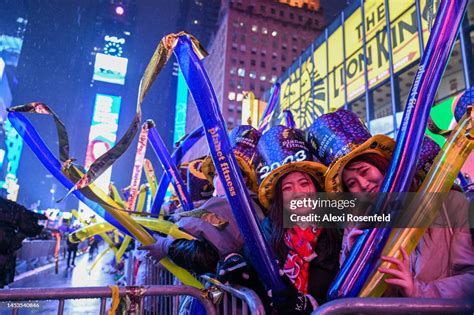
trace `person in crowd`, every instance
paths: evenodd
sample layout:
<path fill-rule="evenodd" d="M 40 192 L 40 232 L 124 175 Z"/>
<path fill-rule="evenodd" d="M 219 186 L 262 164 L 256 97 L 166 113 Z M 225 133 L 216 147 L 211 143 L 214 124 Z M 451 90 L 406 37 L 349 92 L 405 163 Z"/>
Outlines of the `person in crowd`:
<path fill-rule="evenodd" d="M 431 227 L 427 231 L 413 253 L 409 256 L 404 248 L 400 248 L 403 259 L 382 256 L 382 260 L 390 262 L 397 268 L 392 269 L 380 268 L 379 271 L 390 276 L 385 282 L 391 286 L 385 295 L 430 298 L 474 298 L 474 250 L 468 222 L 468 202 L 464 194 L 453 187 L 448 195 Z M 327 148 L 319 147 L 317 151 L 321 160 L 329 165 L 325 186 L 327 191 L 338 192 L 371 193 L 379 191 L 387 173 L 395 144 L 394 140 L 384 135 L 371 136 L 365 126 L 353 112 L 341 110 L 333 113 L 324 115 L 317 119 L 308 131 L 309 140 L 316 145 L 326 142 Z M 414 179 L 410 188 L 410 192 L 416 192 L 421 184 L 439 150 L 439 146 L 426 136 L 423 143 Z M 345 230 L 342 260 L 346 257 L 355 241 L 363 232 L 356 228 Z M 326 141 L 330 136 L 332 141 Z"/>
<path fill-rule="evenodd" d="M 71 242 L 68 235 L 75 231 L 75 227 L 71 227 L 66 235 L 67 255 L 67 269 L 76 267 L 75 266 L 75 260 L 79 244 L 80 243 L 75 242 Z"/>
<path fill-rule="evenodd" d="M 34 237 L 40 234 L 43 229 L 43 225 L 39 225 L 38 221 L 47 219 L 44 215 L 38 214 L 28 210 L 23 206 L 10 200 L 0 197 L 0 289 L 14 281 L 16 266 L 16 252 L 22 245 L 22 241 L 28 237 Z"/>
<path fill-rule="evenodd" d="M 280 314 L 309 314 L 320 304 L 325 303 L 327 290 L 338 271 L 342 234 L 338 229 L 316 227 L 308 224 L 303 224 L 288 228 L 283 227 L 284 207 L 288 208 L 291 200 L 310 196 L 309 194 L 323 191 L 325 166 L 312 157 L 302 131 L 282 126 L 276 126 L 269 129 L 261 138 L 258 145 L 260 160 L 258 175 L 260 180 L 259 191 L 259 199 L 262 205 L 268 209 L 268 214 L 263 224 L 266 237 L 270 244 L 278 262 L 279 268 L 284 272 L 288 290 L 281 292 L 272 292 L 272 300 L 274 309 Z M 299 214 L 308 214 L 311 208 L 298 208 L 290 211 Z"/>
<path fill-rule="evenodd" d="M 185 212 L 179 211 L 173 216 L 176 223 L 180 228 L 196 238 L 195 240 L 177 239 L 155 235 L 156 243 L 152 245 L 139 247 L 139 249 L 145 249 L 149 251 L 148 256 L 157 262 L 166 256 L 178 265 L 197 274 L 216 273 L 220 276 L 220 280 L 224 282 L 229 281 L 231 272 L 238 275 L 239 280 L 245 281 L 248 265 L 243 257 L 244 241 L 227 200 L 223 186 L 215 171 L 212 159 L 209 157 L 187 169 L 196 177 L 210 181 L 204 187 L 207 192 L 210 182 L 214 188 L 213 196 L 194 210 Z M 256 190 L 256 177 L 253 170 L 253 161 L 256 147 L 259 137 L 258 131 L 249 126 L 235 127 L 230 135 L 231 143 L 245 181 L 250 190 Z M 254 201 L 253 205 L 258 217 L 263 220 L 264 215 L 258 203 Z M 219 272 L 216 271 L 219 264 Z"/>

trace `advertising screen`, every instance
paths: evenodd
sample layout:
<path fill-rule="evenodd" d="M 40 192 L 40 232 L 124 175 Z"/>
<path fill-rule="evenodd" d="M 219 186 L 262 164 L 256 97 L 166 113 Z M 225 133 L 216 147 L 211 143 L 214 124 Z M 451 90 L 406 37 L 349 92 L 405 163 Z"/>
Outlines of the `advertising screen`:
<path fill-rule="evenodd" d="M 95 61 L 94 68 L 93 80 L 105 82 L 122 85 L 125 83 L 125 78 L 127 71 L 128 58 L 113 56 L 100 53 L 97 53 Z"/>

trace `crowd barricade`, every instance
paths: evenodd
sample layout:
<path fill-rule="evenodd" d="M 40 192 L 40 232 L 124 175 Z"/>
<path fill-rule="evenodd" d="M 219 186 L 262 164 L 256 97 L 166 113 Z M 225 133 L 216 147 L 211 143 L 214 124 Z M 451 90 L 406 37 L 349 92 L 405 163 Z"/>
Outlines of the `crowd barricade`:
<path fill-rule="evenodd" d="M 217 314 L 233 314 L 231 315 L 244 314 L 261 315 L 265 314 L 264 307 L 260 299 L 256 293 L 248 288 L 225 285 L 221 284 L 211 283 L 211 278 L 202 276 L 202 280 L 206 287 L 213 286 L 219 290 L 220 298 L 215 303 Z M 178 296 L 166 296 L 153 296 L 144 299 L 144 309 L 150 314 L 186 314 L 189 309 L 191 301 L 189 298 L 185 298 Z M 169 272 L 160 265 L 156 265 L 150 260 L 145 260 L 146 272 L 146 285 L 180 285 L 179 281 Z"/>
<path fill-rule="evenodd" d="M 320 306 L 312 315 L 345 314 L 473 314 L 474 310 L 474 301 L 457 299 L 407 298 L 344 298 L 329 302 Z"/>
<path fill-rule="evenodd" d="M 36 301 L 53 300 L 58 300 L 58 305 L 57 315 L 64 314 L 66 300 L 87 299 L 100 299 L 100 310 L 98 314 L 105 315 L 107 310 L 107 299 L 111 300 L 112 294 L 111 288 L 107 287 L 73 287 L 69 288 L 28 288 L 0 290 L 0 302 L 2 304 L 2 309 L 11 309 L 12 314 L 18 314 L 19 309 L 30 308 Z M 199 300 L 209 315 L 216 315 L 216 309 L 210 300 L 202 295 L 202 291 L 193 287 L 180 285 L 176 286 L 158 286 L 149 286 L 139 287 L 141 294 L 139 302 L 141 311 L 140 314 L 161 314 L 159 313 L 149 313 L 143 309 L 143 305 L 145 297 L 168 296 L 190 296 Z M 119 296 L 122 297 L 130 293 L 131 287 L 119 287 Z M 38 308 L 38 312 L 42 311 Z"/>

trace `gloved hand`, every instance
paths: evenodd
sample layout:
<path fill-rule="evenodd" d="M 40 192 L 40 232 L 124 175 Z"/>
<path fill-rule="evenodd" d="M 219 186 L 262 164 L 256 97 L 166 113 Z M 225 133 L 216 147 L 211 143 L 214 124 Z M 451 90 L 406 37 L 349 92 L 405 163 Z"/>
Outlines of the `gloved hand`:
<path fill-rule="evenodd" d="M 145 255 L 149 258 L 150 258 L 157 263 L 162 259 L 167 256 L 169 248 L 171 245 L 173 241 L 173 239 L 157 236 L 155 236 L 156 240 L 155 244 L 149 245 L 143 245 L 137 248 L 140 250 L 146 250 L 149 252 Z"/>
<path fill-rule="evenodd" d="M 283 275 L 282 277 L 286 286 L 286 290 L 282 290 L 274 291 L 270 290 L 268 293 L 272 301 L 272 305 L 274 309 L 279 315 L 302 314 L 311 314 L 318 305 L 316 301 L 312 296 L 308 294 L 306 295 L 297 291 L 297 290 L 286 275 Z"/>
<path fill-rule="evenodd" d="M 246 261 L 240 254 L 236 253 L 231 253 L 223 259 L 219 261 L 217 268 L 217 279 L 221 282 L 225 284 L 229 283 L 232 284 L 236 284 L 245 285 L 241 282 L 244 282 L 250 278 L 250 272 L 249 267 Z"/>

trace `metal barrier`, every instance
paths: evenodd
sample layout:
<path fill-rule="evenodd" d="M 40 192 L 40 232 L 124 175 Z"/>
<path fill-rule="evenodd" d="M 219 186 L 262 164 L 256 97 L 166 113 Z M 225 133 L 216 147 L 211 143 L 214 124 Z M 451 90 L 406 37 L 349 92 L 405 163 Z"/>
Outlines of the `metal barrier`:
<path fill-rule="evenodd" d="M 450 314 L 448 313 L 462 314 L 467 313 L 472 314 L 474 310 L 474 301 L 457 299 L 438 299 L 404 298 L 345 298 L 332 301 L 323 305 L 313 312 L 312 315 L 339 314 L 352 314 L 356 313 L 369 314 L 432 314 Z"/>
<path fill-rule="evenodd" d="M 228 314 L 230 311 L 233 314 L 237 314 L 237 311 L 244 315 L 248 314 L 249 309 L 251 315 L 265 315 L 265 310 L 263 305 L 259 297 L 254 291 L 244 287 L 238 286 L 231 286 L 222 284 L 217 282 L 213 279 L 206 276 L 200 277 L 208 282 L 222 291 L 224 295 L 221 302 L 216 305 L 218 314 Z"/>
<path fill-rule="evenodd" d="M 241 314 L 264 315 L 265 311 L 262 302 L 256 293 L 248 288 L 235 286 L 224 285 L 207 276 L 202 276 L 203 282 L 207 286 L 211 285 L 216 287 L 221 291 L 223 296 L 216 305 L 217 313 L 225 315 L 230 314 L 236 315 Z M 158 296 L 145 299 L 144 308 L 151 314 L 180 314 L 184 312 L 186 302 L 190 302 L 178 296 Z M 155 284 L 164 285 L 176 285 L 181 283 L 169 272 L 160 265 L 155 264 L 150 259 L 144 261 L 146 269 L 146 285 L 151 285 Z"/>
<path fill-rule="evenodd" d="M 111 297 L 112 293 L 110 287 L 78 287 L 76 288 L 33 288 L 0 290 L 0 302 L 34 301 L 43 300 L 58 300 L 58 314 L 61 315 L 64 313 L 65 300 L 76 299 L 87 299 L 100 298 L 100 314 L 106 314 L 107 298 Z M 142 287 L 143 293 L 140 299 L 140 306 L 141 314 L 145 314 L 143 306 L 144 297 L 157 296 L 179 296 L 183 295 L 190 296 L 199 300 L 206 310 L 208 315 L 213 315 L 217 314 L 216 309 L 212 302 L 204 296 L 200 290 L 189 286 L 178 285 L 178 286 L 168 286 L 150 286 Z M 128 287 L 119 287 L 119 294 L 121 297 L 126 295 L 130 292 Z M 18 314 L 18 308 L 13 302 L 12 314 Z"/>

